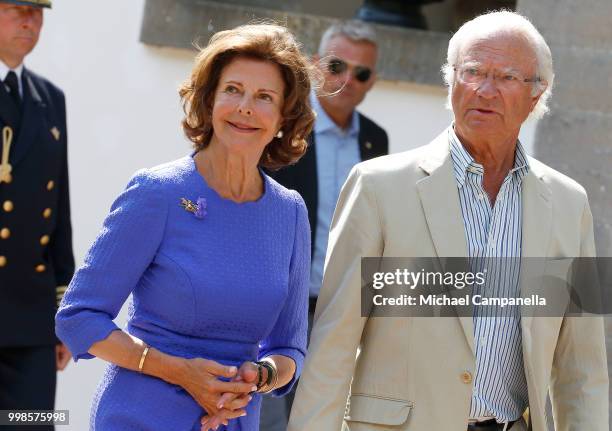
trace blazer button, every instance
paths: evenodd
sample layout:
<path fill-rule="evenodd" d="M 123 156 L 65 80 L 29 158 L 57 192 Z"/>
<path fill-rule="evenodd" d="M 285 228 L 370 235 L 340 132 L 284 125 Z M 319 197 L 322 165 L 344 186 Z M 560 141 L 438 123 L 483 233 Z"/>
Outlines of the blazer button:
<path fill-rule="evenodd" d="M 6 266 L 7 262 L 7 260 L 5 256 L 0 256 L 0 267 L 2 267 Z"/>
<path fill-rule="evenodd" d="M 466 384 L 468 384 L 472 383 L 472 375 L 470 372 L 466 371 L 465 371 L 461 373 L 460 377 L 462 382 Z"/>
<path fill-rule="evenodd" d="M 3 210 L 6 212 L 10 212 L 14 209 L 14 205 L 12 201 L 8 200 L 7 200 L 3 202 Z"/>
<path fill-rule="evenodd" d="M 35 268 L 36 272 L 41 273 L 45 271 L 46 270 L 46 266 L 42 264 L 35 266 Z"/>
<path fill-rule="evenodd" d="M 9 229 L 7 228 L 2 228 L 0 231 L 0 238 L 3 239 L 7 239 L 10 237 L 11 233 Z"/>
<path fill-rule="evenodd" d="M 40 244 L 44 246 L 48 244 L 50 240 L 50 239 L 49 235 L 43 235 L 40 239 Z"/>
<path fill-rule="evenodd" d="M 45 218 L 49 218 L 51 216 L 52 210 L 50 208 L 46 208 L 43 212 L 43 217 Z"/>
<path fill-rule="evenodd" d="M 52 180 L 48 181 L 48 182 L 46 187 L 48 191 L 50 191 L 54 188 L 55 184 L 53 180 Z"/>

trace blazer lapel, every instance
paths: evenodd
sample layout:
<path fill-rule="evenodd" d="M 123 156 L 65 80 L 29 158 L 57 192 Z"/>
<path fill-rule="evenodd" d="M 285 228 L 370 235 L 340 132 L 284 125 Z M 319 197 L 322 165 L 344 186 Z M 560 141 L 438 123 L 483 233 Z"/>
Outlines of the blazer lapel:
<path fill-rule="evenodd" d="M 41 122 L 44 117 L 44 110 L 46 106 L 37 90 L 29 73 L 24 68 L 23 73 L 24 94 L 23 103 L 23 113 L 20 130 L 11 159 L 11 164 L 16 165 L 24 157 L 35 138 L 42 124 Z"/>
<path fill-rule="evenodd" d="M 443 257 L 467 257 L 467 245 L 457 189 L 457 185 L 453 170 L 446 131 L 431 143 L 427 158 L 421 162 L 420 167 L 430 175 L 417 182 L 417 187 L 431 236 L 438 256 Z"/>
<path fill-rule="evenodd" d="M 306 152 L 293 169 L 293 184 L 295 188 L 302 196 L 308 209 L 308 215 L 311 228 L 311 253 L 313 256 L 316 236 L 316 230 L 318 207 L 318 181 L 316 155 L 315 135 L 313 131 L 308 138 L 308 147 Z"/>
<path fill-rule="evenodd" d="M 358 143 L 359 147 L 360 160 L 363 161 L 388 153 L 380 139 L 377 139 L 376 135 L 363 115 L 357 112 L 359 123 Z"/>
<path fill-rule="evenodd" d="M 365 130 L 364 123 L 361 114 L 357 113 L 359 120 L 359 126 L 358 141 L 360 157 L 361 161 L 368 160 L 373 157 L 374 144 L 369 136 L 368 130 Z"/>
<path fill-rule="evenodd" d="M 465 237 L 465 231 L 460 206 L 456 180 L 454 175 L 448 140 L 448 131 L 446 130 L 432 142 L 426 158 L 421 162 L 420 167 L 429 175 L 417 182 L 417 188 L 431 237 L 439 258 L 452 257 L 467 257 L 467 243 Z M 474 354 L 474 341 L 473 316 L 459 316 L 467 341 Z"/>

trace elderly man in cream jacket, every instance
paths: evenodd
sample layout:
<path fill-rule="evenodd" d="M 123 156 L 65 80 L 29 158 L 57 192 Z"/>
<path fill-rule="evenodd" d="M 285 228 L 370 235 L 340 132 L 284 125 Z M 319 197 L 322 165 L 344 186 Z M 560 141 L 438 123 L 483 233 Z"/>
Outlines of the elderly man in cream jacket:
<path fill-rule="evenodd" d="M 530 115 L 537 118 L 545 113 L 554 78 L 550 48 L 529 20 L 513 12 L 492 12 L 465 23 L 449 42 L 447 62 L 443 69 L 455 122 L 432 142 L 418 149 L 361 163 L 354 168 L 342 190 L 331 227 L 323 285 L 316 310 L 309 351 L 290 418 L 289 431 L 380 431 L 384 430 L 425 431 L 547 430 L 546 398 L 549 391 L 556 430 L 608 431 L 608 380 L 603 324 L 601 317 L 517 317 L 513 319 L 494 319 L 474 316 L 450 318 L 370 318 L 361 316 L 360 258 L 367 256 L 450 257 L 587 257 L 595 255 L 592 218 L 584 188 L 571 179 L 526 155 L 518 139 L 520 127 Z M 521 294 L 526 287 L 519 280 L 511 287 Z"/>

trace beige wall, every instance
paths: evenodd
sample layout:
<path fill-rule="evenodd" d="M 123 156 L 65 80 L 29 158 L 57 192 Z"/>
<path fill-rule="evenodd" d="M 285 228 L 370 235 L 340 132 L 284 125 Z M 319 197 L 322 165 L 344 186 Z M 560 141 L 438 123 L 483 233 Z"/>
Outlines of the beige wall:
<path fill-rule="evenodd" d="M 122 189 L 134 171 L 182 156 L 190 151 L 189 143 L 182 137 L 179 125 L 181 114 L 176 88 L 189 73 L 193 56 L 191 52 L 147 47 L 138 42 L 144 0 L 111 0 L 96 4 L 83 1 L 55 1 L 53 10 L 47 11 L 45 27 L 41 42 L 34 53 L 27 59 L 27 65 L 46 76 L 65 90 L 68 99 L 69 155 L 75 252 L 78 263 L 82 262 L 85 252 L 95 237 L 114 198 Z M 382 124 L 390 134 L 392 152 L 405 150 L 425 143 L 438 134 L 450 122 L 450 113 L 444 109 L 445 89 L 419 86 L 404 83 L 378 82 L 362 106 L 364 112 Z M 99 359 L 70 364 L 68 369 L 59 375 L 56 408 L 70 410 L 71 425 L 62 430 L 87 430 L 91 398 L 105 365 Z M 533 125 L 525 129 L 523 139 L 529 148 L 533 139 Z M 125 318 L 119 317 L 120 327 Z"/>

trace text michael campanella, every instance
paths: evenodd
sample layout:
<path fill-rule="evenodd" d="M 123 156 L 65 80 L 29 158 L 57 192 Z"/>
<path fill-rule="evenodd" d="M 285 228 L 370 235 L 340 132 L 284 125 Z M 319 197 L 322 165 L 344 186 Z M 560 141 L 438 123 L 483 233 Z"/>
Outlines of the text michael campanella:
<path fill-rule="evenodd" d="M 481 272 L 462 272 L 414 271 L 399 268 L 389 272 L 373 272 L 372 277 L 372 288 L 379 291 L 388 286 L 407 288 L 411 291 L 423 288 L 444 288 L 461 290 L 467 287 L 477 290 L 485 285 L 487 269 Z M 510 306 L 521 306 L 546 305 L 546 299 L 536 295 L 525 297 L 496 297 L 474 293 L 466 293 L 462 295 L 450 295 L 443 293 L 433 293 L 429 290 L 415 295 L 414 293 L 389 296 L 387 291 L 373 295 L 372 302 L 374 306 L 468 306 L 472 305 L 495 306 L 501 307 Z"/>

